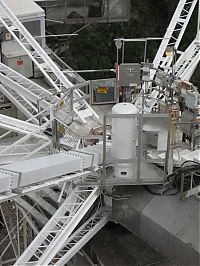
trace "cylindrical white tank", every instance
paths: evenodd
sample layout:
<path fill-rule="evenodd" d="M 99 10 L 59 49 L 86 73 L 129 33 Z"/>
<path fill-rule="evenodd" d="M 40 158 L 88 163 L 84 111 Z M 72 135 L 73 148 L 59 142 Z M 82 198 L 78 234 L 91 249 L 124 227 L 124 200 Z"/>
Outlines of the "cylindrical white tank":
<path fill-rule="evenodd" d="M 136 147 L 137 125 L 137 117 L 128 117 L 126 118 L 112 118 L 112 143 L 111 150 L 112 158 L 117 160 L 126 159 L 130 159 L 132 162 L 136 156 Z M 133 163 L 114 163 L 114 177 L 119 178 L 133 178 Z M 120 103 L 115 105 L 112 109 L 112 114 L 120 115 L 121 114 L 125 115 L 128 114 L 138 114 L 138 109 L 133 104 L 129 103 Z"/>

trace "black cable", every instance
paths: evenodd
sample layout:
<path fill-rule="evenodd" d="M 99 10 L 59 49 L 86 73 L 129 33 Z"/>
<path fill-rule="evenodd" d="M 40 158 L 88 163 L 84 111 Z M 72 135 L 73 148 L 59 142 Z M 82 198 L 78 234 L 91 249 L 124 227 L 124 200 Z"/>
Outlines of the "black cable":
<path fill-rule="evenodd" d="M 183 183 L 184 190 L 187 190 L 191 188 L 191 173 L 195 171 L 196 172 L 196 176 L 194 172 L 194 174 L 193 181 L 195 185 L 195 186 L 200 184 L 200 176 L 198 173 L 200 170 L 200 163 L 196 162 L 192 160 L 188 160 L 184 162 L 183 162 L 179 169 L 178 169 L 171 174 L 167 176 L 168 184 L 169 182 L 169 187 L 165 190 L 160 192 L 156 192 L 150 189 L 149 186 L 144 186 L 145 189 L 150 193 L 154 195 L 161 196 L 171 196 L 175 195 L 179 193 L 181 189 L 181 180 L 183 172 L 184 174 L 184 185 Z M 166 193 L 174 189 L 176 189 L 176 191 L 172 193 Z M 194 166 L 195 165 L 184 166 L 189 163 L 192 163 L 196 165 Z"/>
<path fill-rule="evenodd" d="M 149 187 L 150 186 L 144 186 L 144 187 L 150 194 L 158 196 L 173 196 L 179 193 L 179 191 L 175 191 L 174 193 L 166 193 L 172 189 L 172 187 L 170 187 L 163 191 L 159 192 L 152 191 Z"/>
<path fill-rule="evenodd" d="M 181 186 L 182 174 L 184 174 L 184 179 L 183 190 L 185 191 L 191 188 L 191 173 L 195 171 L 197 174 L 195 175 L 194 173 L 193 181 L 195 186 L 199 184 L 200 184 L 200 175 L 199 177 L 198 172 L 200 169 L 200 163 L 196 162 L 192 160 L 188 160 L 188 161 L 183 162 L 180 168 L 167 177 L 167 179 L 170 185 L 175 188 L 179 191 L 181 190 Z M 188 163 L 192 163 L 197 165 L 196 166 L 192 165 L 186 166 L 184 165 Z"/>

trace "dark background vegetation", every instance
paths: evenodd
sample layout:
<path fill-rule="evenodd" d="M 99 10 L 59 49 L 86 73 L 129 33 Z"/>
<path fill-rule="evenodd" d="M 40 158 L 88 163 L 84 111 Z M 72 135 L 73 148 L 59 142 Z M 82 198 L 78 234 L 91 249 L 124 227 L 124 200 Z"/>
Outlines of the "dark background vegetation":
<path fill-rule="evenodd" d="M 116 49 L 113 39 L 120 37 L 129 38 L 152 37 L 163 37 L 179 1 L 177 0 L 131 0 L 131 14 L 129 22 L 119 23 L 93 24 L 89 25 L 79 32 L 78 36 L 69 38 L 69 48 L 65 53 L 61 54 L 69 65 L 76 70 L 79 69 L 96 69 L 113 68 L 116 61 Z M 139 62 L 143 61 L 144 48 L 144 44 L 140 43 L 132 43 L 125 46 L 125 62 Z M 197 8 L 196 8 L 180 46 L 180 50 L 185 50 L 189 44 L 195 37 L 197 28 Z M 147 59 L 152 62 L 160 43 L 157 41 L 151 41 L 148 44 Z M 82 75 L 85 79 L 105 78 L 110 76 L 113 74 L 104 72 L 105 73 L 86 73 Z M 200 79 L 199 70 L 199 66 L 192 78 L 192 82 L 193 82 L 200 87 Z M 73 32 L 81 26 L 79 25 L 69 26 L 65 25 L 62 30 L 64 32 Z"/>

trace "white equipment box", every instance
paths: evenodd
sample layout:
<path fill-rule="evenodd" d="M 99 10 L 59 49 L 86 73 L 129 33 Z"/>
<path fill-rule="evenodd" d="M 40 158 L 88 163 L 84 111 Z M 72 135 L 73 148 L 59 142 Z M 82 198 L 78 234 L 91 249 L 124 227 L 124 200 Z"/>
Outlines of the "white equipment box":
<path fill-rule="evenodd" d="M 2 62 L 9 67 L 26 77 L 29 78 L 33 76 L 33 65 L 31 60 L 24 50 L 14 41 L 12 40 L 10 41 L 8 41 L 2 42 Z"/>

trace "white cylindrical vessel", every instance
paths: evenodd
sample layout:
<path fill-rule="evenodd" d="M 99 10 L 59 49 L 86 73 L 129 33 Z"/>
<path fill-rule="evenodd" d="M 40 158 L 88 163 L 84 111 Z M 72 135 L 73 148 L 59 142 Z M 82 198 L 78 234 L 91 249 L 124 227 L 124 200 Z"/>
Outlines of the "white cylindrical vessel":
<path fill-rule="evenodd" d="M 131 163 L 114 163 L 114 177 L 119 178 L 133 178 L 133 162 L 136 157 L 136 147 L 137 125 L 137 117 L 114 118 L 113 116 L 112 121 L 112 143 L 111 150 L 112 158 L 116 160 L 120 160 L 124 159 L 131 160 Z M 133 104 L 129 103 L 120 103 L 115 105 L 112 109 L 112 114 L 117 115 L 138 114 L 138 109 Z"/>

